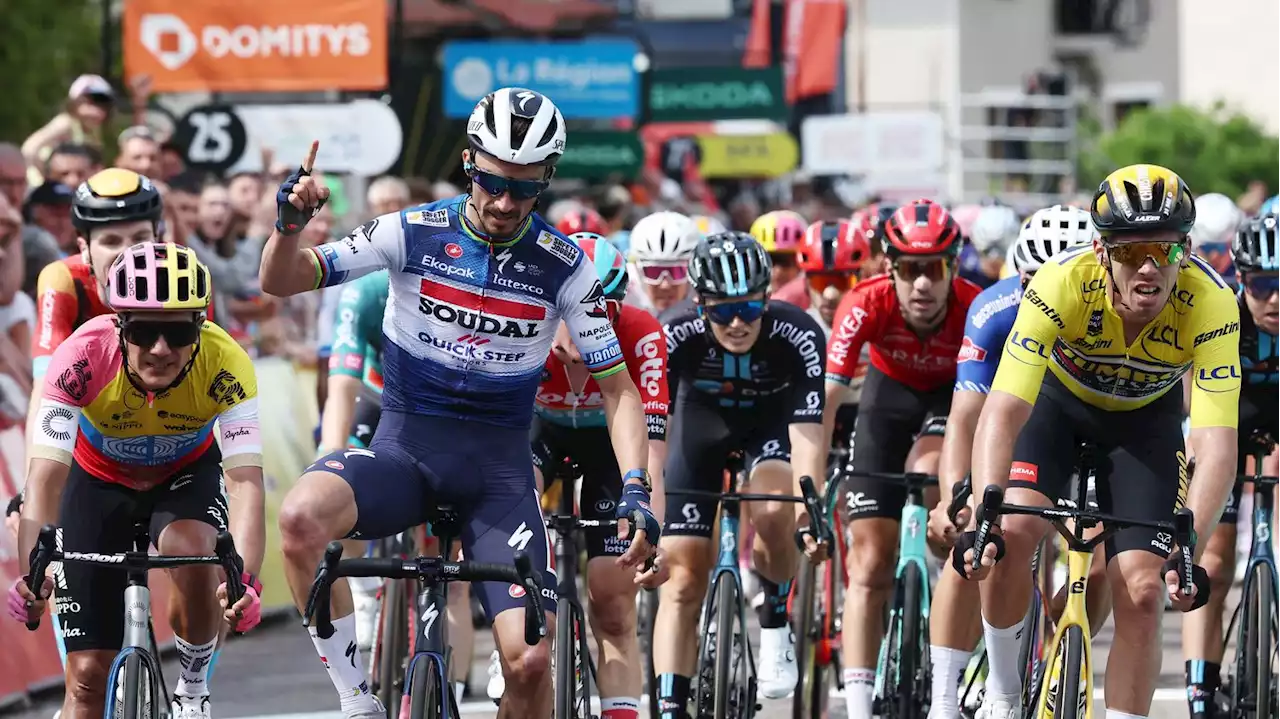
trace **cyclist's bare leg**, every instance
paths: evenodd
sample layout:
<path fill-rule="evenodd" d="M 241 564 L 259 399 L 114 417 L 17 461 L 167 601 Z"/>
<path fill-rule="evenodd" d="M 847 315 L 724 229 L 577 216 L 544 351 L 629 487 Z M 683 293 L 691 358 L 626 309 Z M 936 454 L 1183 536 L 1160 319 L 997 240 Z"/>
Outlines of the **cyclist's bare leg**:
<path fill-rule="evenodd" d="M 67 653 L 64 702 L 60 716 L 69 719 L 98 719 L 103 716 L 104 711 L 106 687 L 109 679 L 109 671 L 118 650 L 86 650 Z"/>
<path fill-rule="evenodd" d="M 930 609 L 930 648 L 935 680 L 930 716 L 934 719 L 951 719 L 959 714 L 954 684 L 959 681 L 982 632 L 980 609 L 980 596 L 977 584 L 961 577 L 947 560 L 942 568 L 935 586 Z M 951 700 L 945 706 L 939 692 L 945 688 L 952 692 L 946 697 Z M 948 684 L 941 684 L 944 675 Z"/>
<path fill-rule="evenodd" d="M 209 695 L 207 680 L 211 661 L 222 622 L 222 611 L 215 594 L 220 580 L 216 568 L 208 565 L 195 565 L 165 570 L 173 585 L 168 607 L 169 622 L 173 630 L 182 661 L 175 693 L 187 697 L 197 697 Z M 217 531 L 213 526 L 198 520 L 184 519 L 172 522 L 161 532 L 156 544 L 159 554 L 175 556 L 196 556 L 213 554 Z"/>
<path fill-rule="evenodd" d="M 660 541 L 669 569 L 669 580 L 661 586 L 652 647 L 655 674 L 673 674 L 691 678 L 696 670 L 698 643 L 698 622 L 701 605 L 707 588 L 712 561 L 710 539 L 691 536 L 663 536 Z"/>
<path fill-rule="evenodd" d="M 1107 661 L 1105 699 L 1108 708 L 1139 716 L 1148 716 L 1161 661 L 1160 626 L 1168 593 L 1161 570 L 1163 558 L 1146 551 L 1125 551 L 1113 558 L 1108 567 L 1108 575 L 1112 588 L 1115 619 L 1115 633 Z"/>
<path fill-rule="evenodd" d="M 850 719 L 870 719 L 871 701 L 879 648 L 884 634 L 884 612 L 892 593 L 897 555 L 899 520 L 880 517 L 863 517 L 850 521 L 847 528 L 851 538 L 846 561 L 849 583 L 844 600 L 842 645 L 847 705 Z"/>
<path fill-rule="evenodd" d="M 638 712 L 641 689 L 640 654 L 637 627 L 635 571 L 617 564 L 616 557 L 603 556 L 591 559 L 588 565 L 587 578 L 588 620 L 596 645 L 597 679 L 604 718 L 611 719 L 612 711 L 633 709 Z"/>
<path fill-rule="evenodd" d="M 547 636 L 537 645 L 531 647 L 525 643 L 524 628 L 524 607 L 518 607 L 501 612 L 494 618 L 493 633 L 502 664 L 505 683 L 505 690 L 497 713 L 498 719 L 512 719 L 521 718 L 545 719 L 551 715 L 553 692 L 551 668 L 551 645 L 555 632 L 555 616 L 553 611 L 547 611 Z"/>
<path fill-rule="evenodd" d="M 743 502 L 742 516 L 753 529 L 754 535 L 751 551 L 754 569 L 764 580 L 777 585 L 785 584 L 794 578 L 799 554 L 794 538 L 796 505 L 788 501 L 771 501 L 767 502 Z M 750 493 L 793 496 L 794 492 L 792 469 L 789 463 L 778 460 L 766 460 L 756 465 L 751 471 L 745 491 Z"/>

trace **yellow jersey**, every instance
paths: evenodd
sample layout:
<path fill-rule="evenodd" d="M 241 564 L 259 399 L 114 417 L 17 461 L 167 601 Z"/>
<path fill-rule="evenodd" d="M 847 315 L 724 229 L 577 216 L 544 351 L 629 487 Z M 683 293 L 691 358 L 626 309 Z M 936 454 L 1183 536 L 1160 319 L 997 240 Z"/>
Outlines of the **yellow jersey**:
<path fill-rule="evenodd" d="M 1089 246 L 1063 252 L 1042 266 L 1032 279 L 1020 303 L 1015 323 L 1006 341 L 992 389 L 1014 395 L 1034 405 L 1047 366 L 1078 399 L 1107 411 L 1126 411 L 1141 408 L 1179 386 L 1182 376 L 1192 370 L 1191 427 L 1237 427 L 1241 379 L 1239 351 L 1239 308 L 1233 292 L 1211 267 L 1195 256 L 1180 271 L 1168 303 L 1132 344 L 1126 346 L 1123 323 L 1112 304 L 1106 269 L 1096 258 Z"/>

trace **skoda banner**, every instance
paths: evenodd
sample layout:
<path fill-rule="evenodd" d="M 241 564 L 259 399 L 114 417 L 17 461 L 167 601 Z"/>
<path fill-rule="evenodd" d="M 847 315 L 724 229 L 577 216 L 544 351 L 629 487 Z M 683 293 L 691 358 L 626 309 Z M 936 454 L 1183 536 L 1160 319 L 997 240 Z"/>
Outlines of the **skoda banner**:
<path fill-rule="evenodd" d="M 555 177 L 570 179 L 603 179 L 616 176 L 625 179 L 631 179 L 638 175 L 644 160 L 644 150 L 637 133 L 621 131 L 575 131 L 571 133 L 562 158 L 557 165 Z"/>
<path fill-rule="evenodd" d="M 736 67 L 708 68 L 696 67 L 652 71 L 648 96 L 649 122 L 712 121 L 734 119 L 762 119 L 785 120 L 788 114 L 783 87 L 782 69 L 778 67 L 751 69 Z"/>

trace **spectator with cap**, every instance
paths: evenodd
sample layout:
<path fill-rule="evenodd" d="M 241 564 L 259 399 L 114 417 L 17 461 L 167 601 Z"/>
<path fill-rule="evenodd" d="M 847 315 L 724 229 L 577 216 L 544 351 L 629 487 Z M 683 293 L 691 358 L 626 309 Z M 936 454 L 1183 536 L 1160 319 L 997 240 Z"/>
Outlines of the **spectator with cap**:
<path fill-rule="evenodd" d="M 102 143 L 101 129 L 110 117 L 115 101 L 115 93 L 109 82 L 99 75 L 87 74 L 78 77 L 70 86 L 64 109 L 28 138 L 22 145 L 22 153 L 31 167 L 39 167 L 48 156 L 53 147 L 65 142 L 90 145 L 101 149 Z"/>
<path fill-rule="evenodd" d="M 159 166 L 160 143 L 150 128 L 143 125 L 134 125 L 123 130 L 118 137 L 118 154 L 114 166 L 133 171 L 150 179 Z"/>
<path fill-rule="evenodd" d="M 374 217 L 397 212 L 406 208 L 412 206 L 410 187 L 404 180 L 398 177 L 388 175 L 377 178 L 370 183 L 366 192 L 366 201 L 368 208 L 368 214 Z"/>
<path fill-rule="evenodd" d="M 61 258 L 56 240 L 46 232 L 33 225 L 23 223 L 19 229 L 25 266 L 22 290 L 34 296 L 38 273 L 48 264 Z M 26 162 L 19 148 L 11 143 L 0 143 L 0 194 L 5 198 L 8 207 L 16 213 L 23 205 L 27 189 Z"/>
<path fill-rule="evenodd" d="M 23 210 L 23 219 L 50 234 L 55 240 L 63 257 L 79 251 L 77 241 L 78 234 L 72 224 L 70 209 L 74 193 L 70 187 L 59 182 L 47 181 L 27 195 Z"/>
<path fill-rule="evenodd" d="M 73 189 L 101 169 L 101 152 L 89 145 L 66 142 L 54 147 L 44 164 L 42 174 L 45 181 L 60 183 Z"/>

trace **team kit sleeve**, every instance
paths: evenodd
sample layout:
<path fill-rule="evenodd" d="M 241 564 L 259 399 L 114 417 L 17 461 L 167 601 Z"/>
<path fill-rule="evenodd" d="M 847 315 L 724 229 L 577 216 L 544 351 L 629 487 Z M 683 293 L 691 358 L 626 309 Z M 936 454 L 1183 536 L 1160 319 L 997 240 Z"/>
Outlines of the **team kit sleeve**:
<path fill-rule="evenodd" d="M 852 382 L 863 346 L 874 333 L 873 325 L 877 320 L 870 311 L 870 294 L 855 287 L 841 301 L 835 314 L 831 339 L 827 346 L 826 357 L 825 379 L 848 386 Z"/>
<path fill-rule="evenodd" d="M 957 356 L 957 372 L 954 390 L 976 392 L 984 395 L 989 393 L 999 365 L 1000 355 L 1008 332 L 1001 334 L 1002 323 L 996 313 L 983 310 L 1001 299 L 1004 295 L 997 295 L 989 298 L 981 296 L 969 307 L 961 347 Z"/>
<path fill-rule="evenodd" d="M 585 364 L 593 377 L 600 379 L 625 370 L 626 366 L 617 337 L 609 320 L 603 289 L 598 280 L 593 267 L 583 260 L 586 256 L 580 253 L 578 262 L 567 280 L 561 287 L 557 297 L 557 307 L 561 317 L 566 324 Z"/>
<path fill-rule="evenodd" d="M 668 369 L 668 357 L 665 337 L 662 328 L 653 316 L 642 310 L 631 312 L 624 308 L 618 328 L 619 338 L 627 355 L 626 363 L 643 400 L 649 439 L 665 441 L 670 404 L 667 379 Z"/>
<path fill-rule="evenodd" d="M 825 334 L 814 318 L 802 311 L 788 312 L 785 320 L 775 318 L 770 334 L 784 337 L 795 352 L 793 406 L 791 423 L 822 423 L 825 403 L 824 374 L 824 358 L 828 355 Z"/>
<path fill-rule="evenodd" d="M 36 324 L 32 345 L 33 377 L 38 380 L 45 376 L 55 351 L 72 334 L 78 309 L 78 300 L 72 275 L 64 262 L 59 261 L 48 265 L 40 272 L 37 282 Z"/>
<path fill-rule="evenodd" d="M 1240 311 L 1234 295 L 1224 285 L 1210 292 L 1203 308 L 1199 308 L 1201 321 L 1196 328 L 1196 334 L 1193 341 L 1192 362 L 1193 379 L 1190 396 L 1190 425 L 1192 429 L 1204 427 L 1238 427 L 1241 380 L 1239 341 L 1240 325 Z"/>
<path fill-rule="evenodd" d="M 338 302 L 333 312 L 333 333 L 329 363 L 329 376 L 340 375 L 362 379 L 368 345 L 360 329 L 362 307 L 368 284 L 363 279 L 342 287 Z"/>
<path fill-rule="evenodd" d="M 340 240 L 323 244 L 310 249 L 316 273 L 315 289 L 335 286 L 383 269 L 398 271 L 404 267 L 406 254 L 403 213 L 397 212 L 380 216 L 365 223 Z"/>
<path fill-rule="evenodd" d="M 992 389 L 1016 396 L 1031 404 L 1035 404 L 1047 366 L 1051 349 L 1065 326 L 1062 316 L 1063 309 L 1055 306 L 1064 297 L 1071 297 L 1076 288 L 1070 286 L 1070 275 L 1060 264 L 1050 261 L 1040 268 L 1032 279 L 1019 304 L 1015 321 L 1004 346 Z"/>
<path fill-rule="evenodd" d="M 220 343 L 224 348 L 219 375 L 223 381 L 210 389 L 210 394 L 217 397 L 220 404 L 225 407 L 218 415 L 219 432 L 224 469 L 233 469 L 246 466 L 259 467 L 263 466 L 261 437 L 259 421 L 259 400 L 255 369 L 247 353 L 228 336 L 225 342 Z"/>
<path fill-rule="evenodd" d="M 43 383 L 43 391 L 37 413 L 31 451 L 32 456 L 55 461 L 67 465 L 71 464 L 84 407 L 88 406 L 117 374 L 119 353 L 114 334 L 114 318 L 102 317 L 87 323 L 56 349 L 52 356 Z"/>

